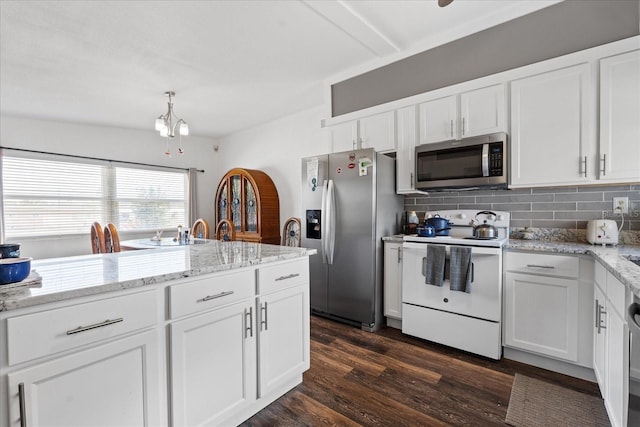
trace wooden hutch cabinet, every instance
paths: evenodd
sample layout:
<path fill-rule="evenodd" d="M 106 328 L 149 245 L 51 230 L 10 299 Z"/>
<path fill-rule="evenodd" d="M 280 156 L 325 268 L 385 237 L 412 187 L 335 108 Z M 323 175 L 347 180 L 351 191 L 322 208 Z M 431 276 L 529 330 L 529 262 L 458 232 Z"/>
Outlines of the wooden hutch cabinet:
<path fill-rule="evenodd" d="M 215 202 L 216 206 L 216 222 L 226 218 L 232 221 L 235 227 L 236 235 L 236 240 L 280 245 L 279 202 L 277 190 L 271 178 L 264 172 L 257 170 L 234 168 L 227 172 L 218 185 Z"/>

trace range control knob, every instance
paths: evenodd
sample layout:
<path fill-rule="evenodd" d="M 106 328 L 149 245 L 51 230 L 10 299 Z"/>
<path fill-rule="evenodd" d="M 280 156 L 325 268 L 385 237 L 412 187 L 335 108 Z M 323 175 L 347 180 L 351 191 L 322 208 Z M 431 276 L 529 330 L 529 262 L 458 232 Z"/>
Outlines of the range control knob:
<path fill-rule="evenodd" d="M 458 214 L 458 216 L 460 219 L 464 219 L 468 217 L 467 216 L 465 213 L 462 213 Z"/>

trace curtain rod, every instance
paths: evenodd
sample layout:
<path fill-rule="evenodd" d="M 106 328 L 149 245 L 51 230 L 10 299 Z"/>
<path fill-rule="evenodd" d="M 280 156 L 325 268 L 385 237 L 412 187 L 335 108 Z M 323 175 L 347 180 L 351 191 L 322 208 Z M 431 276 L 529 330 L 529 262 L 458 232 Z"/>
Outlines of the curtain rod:
<path fill-rule="evenodd" d="M 93 160 L 126 164 L 142 166 L 146 166 L 178 170 L 189 171 L 189 168 L 182 168 L 167 166 L 163 166 L 144 163 L 127 161 L 108 159 L 93 157 L 65 154 L 42 151 L 25 149 L 9 147 L 0 146 L 0 149 L 11 150 L 31 153 L 52 155 L 75 158 L 89 160 Z M 204 173 L 204 170 L 196 169 L 197 173 L 198 172 Z"/>

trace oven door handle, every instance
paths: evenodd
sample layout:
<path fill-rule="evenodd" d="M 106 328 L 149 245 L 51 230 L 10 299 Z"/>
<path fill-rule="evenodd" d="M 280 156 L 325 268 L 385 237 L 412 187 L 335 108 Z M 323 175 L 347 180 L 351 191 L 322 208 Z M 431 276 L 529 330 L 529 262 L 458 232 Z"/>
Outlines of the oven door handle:
<path fill-rule="evenodd" d="M 640 317 L 640 303 L 633 303 L 628 307 L 627 318 L 628 324 L 633 336 L 634 335 L 640 337 L 640 325 L 636 319 L 636 316 Z"/>

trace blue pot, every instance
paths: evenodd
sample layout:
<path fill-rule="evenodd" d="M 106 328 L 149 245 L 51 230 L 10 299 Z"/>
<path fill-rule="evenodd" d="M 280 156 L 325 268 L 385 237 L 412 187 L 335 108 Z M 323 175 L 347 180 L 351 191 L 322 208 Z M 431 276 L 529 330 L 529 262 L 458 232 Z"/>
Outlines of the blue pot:
<path fill-rule="evenodd" d="M 22 281 L 28 276 L 31 270 L 31 258 L 8 258 L 4 259 L 0 259 L 0 285 L 8 284 Z"/>

